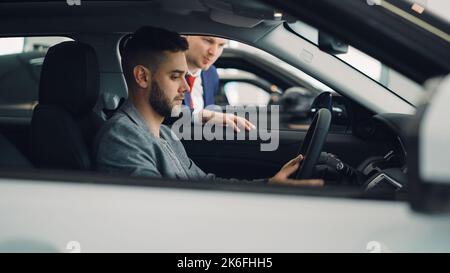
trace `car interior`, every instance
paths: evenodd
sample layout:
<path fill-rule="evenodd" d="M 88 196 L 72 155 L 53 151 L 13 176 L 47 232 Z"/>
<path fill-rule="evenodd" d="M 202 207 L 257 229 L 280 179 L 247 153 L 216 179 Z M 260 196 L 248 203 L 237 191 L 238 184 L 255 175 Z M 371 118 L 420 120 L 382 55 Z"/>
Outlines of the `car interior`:
<path fill-rule="evenodd" d="M 234 1 L 223 2 L 210 0 L 198 1 L 170 1 L 81 1 L 81 6 L 70 6 L 64 1 L 48 1 L 0 3 L 1 37 L 16 37 L 62 36 L 72 39 L 52 46 L 45 52 L 17 54 L 15 58 L 45 58 L 39 69 L 15 70 L 13 63 L 6 64 L 1 56 L 0 80 L 15 74 L 13 82 L 1 83 L 0 100 L 0 168 L 4 170 L 67 170 L 92 173 L 95 169 L 91 145 L 97 131 L 128 96 L 120 65 L 119 43 L 123 37 L 143 25 L 151 25 L 178 31 L 183 34 L 213 35 L 237 41 L 260 48 L 298 67 L 302 63 L 291 58 L 299 54 L 293 41 L 291 52 L 278 42 L 285 36 L 293 37 L 282 20 L 268 16 L 274 9 L 259 1 L 248 1 L 244 4 Z M 323 92 L 290 74 L 274 70 L 272 64 L 259 60 L 250 54 L 227 49 L 216 64 L 218 68 L 234 68 L 252 73 L 262 80 L 241 80 L 254 83 L 267 90 L 274 84 L 278 89 L 278 99 L 269 105 L 279 105 L 282 124 L 278 129 L 279 145 L 276 150 L 261 152 L 260 147 L 264 140 L 182 140 L 188 154 L 203 170 L 225 178 L 254 179 L 273 176 L 287 161 L 303 152 L 310 160 L 304 163 L 296 177 L 307 178 L 316 177 L 324 179 L 327 186 L 358 189 L 362 195 L 381 191 L 394 200 L 404 200 L 407 189 L 407 160 L 405 126 L 410 121 L 415 106 L 408 103 L 400 105 L 382 105 L 382 100 L 397 96 L 327 53 L 315 53 L 315 58 L 335 62 L 340 74 L 327 67 L 315 72 L 313 65 L 305 72 L 333 88 L 333 92 Z M 19 104 L 2 103 L 10 89 L 20 85 L 24 74 L 30 74 L 30 88 L 39 88 L 25 97 L 33 105 L 21 109 Z M 293 96 L 286 92 L 291 88 L 301 88 L 307 90 L 306 94 Z M 294 107 L 297 100 L 308 100 L 307 109 L 299 110 Z M 343 85 L 342 78 L 351 73 L 353 85 Z M 301 123 L 307 127 L 296 127 L 293 114 L 300 114 Z M 368 102 L 364 92 L 380 93 Z M 315 45 L 306 42 L 313 52 L 321 52 Z M 226 83 L 237 79 L 221 79 L 222 92 Z M 369 90 L 357 90 L 362 82 Z M 222 98 L 222 107 L 227 104 L 226 98 Z M 286 21 L 294 20 L 287 15 Z"/>

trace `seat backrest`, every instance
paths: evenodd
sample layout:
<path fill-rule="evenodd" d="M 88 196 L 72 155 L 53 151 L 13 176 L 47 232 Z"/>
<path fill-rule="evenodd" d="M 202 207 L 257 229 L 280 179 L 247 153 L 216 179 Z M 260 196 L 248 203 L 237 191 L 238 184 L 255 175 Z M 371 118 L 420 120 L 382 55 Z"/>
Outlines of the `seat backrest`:
<path fill-rule="evenodd" d="M 55 169 L 80 169 L 85 170 L 93 168 L 90 149 L 94 136 L 103 121 L 93 110 L 99 96 L 99 67 L 95 50 L 89 45 L 74 41 L 69 41 L 55 45 L 48 50 L 42 67 L 39 90 L 39 102 L 33 112 L 31 127 L 31 147 L 33 164 L 37 167 Z"/>

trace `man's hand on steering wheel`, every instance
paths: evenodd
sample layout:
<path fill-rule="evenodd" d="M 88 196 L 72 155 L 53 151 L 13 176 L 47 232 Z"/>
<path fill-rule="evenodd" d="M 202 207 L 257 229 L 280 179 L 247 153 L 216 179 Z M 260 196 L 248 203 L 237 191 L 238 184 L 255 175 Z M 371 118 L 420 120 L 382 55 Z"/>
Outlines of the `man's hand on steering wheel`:
<path fill-rule="evenodd" d="M 295 158 L 291 160 L 283 166 L 279 172 L 273 177 L 269 179 L 269 184 L 289 185 L 294 186 L 316 186 L 320 187 L 324 185 L 324 181 L 320 179 L 305 179 L 301 180 L 295 179 L 289 179 L 288 177 L 298 170 L 300 166 L 300 164 L 303 159 L 303 155 L 300 155 Z"/>
<path fill-rule="evenodd" d="M 324 186 L 324 181 L 320 179 L 311 179 L 314 174 L 314 169 L 317 163 L 328 134 L 331 122 L 331 113 L 328 109 L 322 108 L 316 114 L 302 142 L 301 148 L 298 156 L 287 163 L 282 168 L 275 176 L 269 179 L 269 183 L 276 184 L 281 184 L 303 186 Z M 289 179 L 289 176 L 290 176 L 296 172 L 295 179 Z"/>

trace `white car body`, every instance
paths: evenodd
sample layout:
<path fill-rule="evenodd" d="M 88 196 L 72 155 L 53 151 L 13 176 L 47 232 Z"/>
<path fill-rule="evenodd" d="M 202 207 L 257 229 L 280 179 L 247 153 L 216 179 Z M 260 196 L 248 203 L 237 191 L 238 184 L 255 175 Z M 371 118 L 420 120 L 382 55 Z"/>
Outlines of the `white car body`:
<path fill-rule="evenodd" d="M 78 242 L 82 252 L 448 252 L 450 244 L 450 218 L 446 216 L 431 216 L 414 213 L 407 203 L 382 201 L 353 200 L 322 197 L 291 196 L 272 194 L 206 191 L 200 190 L 104 185 L 92 185 L 50 182 L 7 180 L 1 179 L 0 184 L 0 214 L 2 218 L 0 237 L 0 251 L 26 251 L 67 252 L 74 251 L 68 244 L 73 241 Z"/>

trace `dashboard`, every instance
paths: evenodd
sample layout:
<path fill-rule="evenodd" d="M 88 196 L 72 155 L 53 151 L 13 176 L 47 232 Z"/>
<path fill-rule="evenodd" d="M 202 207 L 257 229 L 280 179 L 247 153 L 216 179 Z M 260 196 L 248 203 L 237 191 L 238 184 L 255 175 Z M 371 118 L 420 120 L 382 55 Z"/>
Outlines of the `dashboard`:
<path fill-rule="evenodd" d="M 413 117 L 412 115 L 387 113 L 385 114 L 378 114 L 373 116 L 373 119 L 389 138 L 393 140 L 393 147 L 387 154 L 381 157 L 367 159 L 358 166 L 358 170 L 365 179 L 364 186 L 366 191 L 377 189 L 384 189 L 405 192 L 407 189 L 407 148 L 406 144 L 408 127 Z"/>

